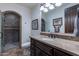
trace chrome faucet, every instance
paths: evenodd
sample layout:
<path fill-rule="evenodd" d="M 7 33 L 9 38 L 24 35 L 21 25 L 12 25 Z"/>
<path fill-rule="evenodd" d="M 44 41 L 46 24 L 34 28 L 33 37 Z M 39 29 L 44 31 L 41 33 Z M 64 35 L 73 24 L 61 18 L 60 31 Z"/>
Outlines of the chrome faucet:
<path fill-rule="evenodd" d="M 49 34 L 48 37 L 51 38 L 51 34 Z"/>
<path fill-rule="evenodd" d="M 51 38 L 55 38 L 55 35 L 50 33 L 49 33 L 48 37 Z"/>

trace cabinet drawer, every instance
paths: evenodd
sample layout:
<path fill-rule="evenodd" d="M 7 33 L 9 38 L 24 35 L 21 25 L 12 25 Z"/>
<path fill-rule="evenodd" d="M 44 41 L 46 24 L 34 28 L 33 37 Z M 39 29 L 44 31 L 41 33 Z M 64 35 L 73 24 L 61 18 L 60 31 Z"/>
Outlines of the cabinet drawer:
<path fill-rule="evenodd" d="M 37 40 L 36 45 L 37 47 L 46 53 L 50 55 L 53 55 L 53 48 L 45 44 L 38 41 Z"/>

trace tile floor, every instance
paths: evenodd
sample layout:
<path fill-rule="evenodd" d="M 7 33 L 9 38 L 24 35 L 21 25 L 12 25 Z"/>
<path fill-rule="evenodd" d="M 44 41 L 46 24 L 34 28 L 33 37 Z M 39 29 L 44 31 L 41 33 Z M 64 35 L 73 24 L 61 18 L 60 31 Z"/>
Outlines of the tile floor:
<path fill-rule="evenodd" d="M 11 49 L 7 51 L 2 53 L 3 54 L 0 54 L 2 56 L 30 56 L 30 49 L 28 48 L 21 48 L 23 49 L 17 48 L 13 48 L 15 49 Z"/>
<path fill-rule="evenodd" d="M 5 44 L 5 46 L 3 47 L 3 51 L 6 51 L 13 48 L 18 48 L 19 46 L 19 44 L 17 43 L 9 43 Z"/>

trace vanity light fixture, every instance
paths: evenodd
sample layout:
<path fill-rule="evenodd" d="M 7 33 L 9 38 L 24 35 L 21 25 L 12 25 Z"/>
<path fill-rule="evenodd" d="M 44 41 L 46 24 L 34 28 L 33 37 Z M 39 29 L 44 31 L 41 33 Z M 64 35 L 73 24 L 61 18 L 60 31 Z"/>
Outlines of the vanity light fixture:
<path fill-rule="evenodd" d="M 49 8 L 50 10 L 54 9 L 54 5 L 50 5 Z"/>
<path fill-rule="evenodd" d="M 63 4 L 61 3 L 55 3 L 56 6 L 61 6 Z"/>
<path fill-rule="evenodd" d="M 51 4 L 50 3 L 46 3 L 45 6 L 45 7 L 49 7 Z"/>
<path fill-rule="evenodd" d="M 48 12 L 48 9 L 46 8 L 45 7 L 43 11 L 45 12 Z"/>
<path fill-rule="evenodd" d="M 48 12 L 48 10 L 51 10 L 62 5 L 62 3 L 41 3 L 40 6 L 40 10 L 44 12 Z"/>
<path fill-rule="evenodd" d="M 44 10 L 44 6 L 41 6 L 40 9 L 41 11 Z"/>

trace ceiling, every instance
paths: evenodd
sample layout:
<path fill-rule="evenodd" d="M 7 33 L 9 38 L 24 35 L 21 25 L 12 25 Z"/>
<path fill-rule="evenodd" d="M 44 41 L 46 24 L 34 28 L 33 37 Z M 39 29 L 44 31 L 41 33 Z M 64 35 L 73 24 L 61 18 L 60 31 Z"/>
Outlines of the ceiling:
<path fill-rule="evenodd" d="M 33 8 L 37 5 L 39 4 L 37 3 L 18 3 L 21 5 L 26 6 L 31 9 Z"/>
<path fill-rule="evenodd" d="M 39 4 L 40 3 L 18 3 L 18 4 L 26 7 L 26 6 L 31 9 L 31 10 Z M 63 5 L 68 5 L 68 3 L 63 3 Z"/>

